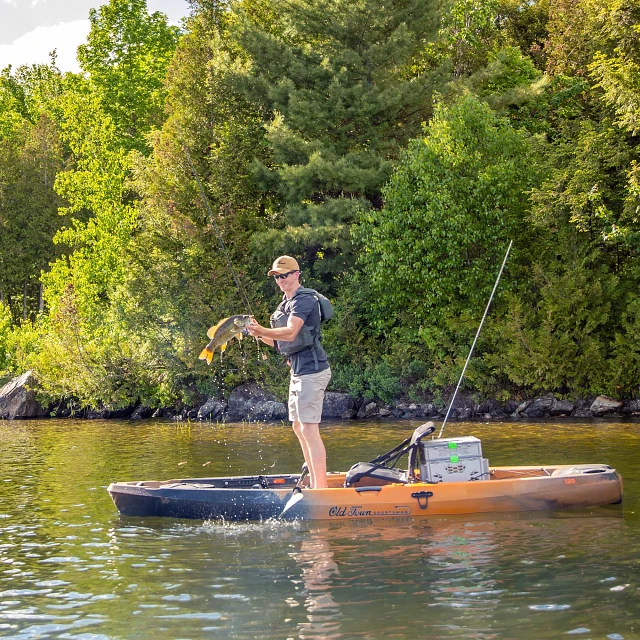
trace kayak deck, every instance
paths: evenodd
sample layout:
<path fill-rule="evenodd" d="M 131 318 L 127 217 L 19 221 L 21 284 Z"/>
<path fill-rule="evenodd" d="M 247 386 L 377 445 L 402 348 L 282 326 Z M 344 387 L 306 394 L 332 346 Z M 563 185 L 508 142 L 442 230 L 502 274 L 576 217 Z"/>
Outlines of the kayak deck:
<path fill-rule="evenodd" d="M 285 519 L 334 519 L 410 516 L 550 510 L 597 506 L 621 502 L 623 493 L 622 477 L 607 464 L 491 467 L 487 479 L 458 482 L 442 482 L 435 484 L 421 481 L 401 483 L 366 476 L 347 488 L 343 485 L 348 474 L 341 472 L 327 474 L 328 489 L 313 489 L 302 487 L 303 498 L 285 513 Z M 236 520 L 261 520 L 280 516 L 299 479 L 299 474 L 267 475 L 179 479 L 160 481 L 117 482 L 110 485 L 108 490 L 117 508 L 123 515 Z"/>

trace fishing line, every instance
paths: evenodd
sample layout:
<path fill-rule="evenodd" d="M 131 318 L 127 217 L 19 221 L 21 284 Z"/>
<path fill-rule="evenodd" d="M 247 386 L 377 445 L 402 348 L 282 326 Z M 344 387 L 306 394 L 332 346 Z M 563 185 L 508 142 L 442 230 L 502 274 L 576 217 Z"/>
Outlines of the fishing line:
<path fill-rule="evenodd" d="M 466 361 L 461 375 L 451 400 L 437 439 L 441 438 L 442 434 L 451 411 L 458 391 L 463 379 L 481 330 L 500 280 L 503 271 L 513 243 L 512 239 L 509 244 L 499 272 L 480 324 Z"/>
<path fill-rule="evenodd" d="M 226 259 L 227 264 L 243 302 L 249 312 L 250 316 L 255 317 L 245 291 L 233 267 L 229 254 L 216 221 L 207 197 L 205 193 L 199 176 L 186 146 L 183 147 L 192 172 L 195 178 L 200 195 L 208 214 L 210 220 L 214 229 L 220 245 Z"/>

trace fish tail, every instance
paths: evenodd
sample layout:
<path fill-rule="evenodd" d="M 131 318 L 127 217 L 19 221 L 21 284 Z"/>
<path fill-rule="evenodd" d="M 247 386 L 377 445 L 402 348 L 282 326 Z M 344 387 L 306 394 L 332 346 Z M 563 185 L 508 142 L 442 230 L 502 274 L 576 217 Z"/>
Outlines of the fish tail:
<path fill-rule="evenodd" d="M 214 352 L 207 347 L 206 346 L 200 354 L 199 357 L 200 360 L 207 360 L 207 363 L 210 364 L 212 359 L 213 353 Z"/>

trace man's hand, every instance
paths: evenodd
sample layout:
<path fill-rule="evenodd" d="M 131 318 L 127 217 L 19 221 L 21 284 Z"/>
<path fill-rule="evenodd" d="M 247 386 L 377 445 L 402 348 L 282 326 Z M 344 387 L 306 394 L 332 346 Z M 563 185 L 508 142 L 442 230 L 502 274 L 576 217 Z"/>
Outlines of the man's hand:
<path fill-rule="evenodd" d="M 251 323 L 246 326 L 247 332 L 252 336 L 257 338 L 261 337 L 263 332 L 265 328 L 258 324 L 254 318 L 252 318 Z"/>

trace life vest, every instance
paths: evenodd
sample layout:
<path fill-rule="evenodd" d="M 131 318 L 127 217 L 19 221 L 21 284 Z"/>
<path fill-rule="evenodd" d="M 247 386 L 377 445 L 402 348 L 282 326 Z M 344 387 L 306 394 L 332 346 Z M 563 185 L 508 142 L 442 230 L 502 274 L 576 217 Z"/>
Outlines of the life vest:
<path fill-rule="evenodd" d="M 290 303 L 297 297 L 301 295 L 311 295 L 318 304 L 320 321 L 321 323 L 330 319 L 333 315 L 333 310 L 330 302 L 325 296 L 310 288 L 300 287 L 292 298 L 283 297 L 275 312 L 270 316 L 270 327 L 275 328 L 287 327 L 290 311 Z M 316 370 L 319 369 L 317 351 L 320 347 L 320 325 L 309 325 L 305 323 L 292 341 L 275 340 L 275 344 L 279 353 L 286 357 L 292 356 L 306 349 L 311 347 Z"/>

